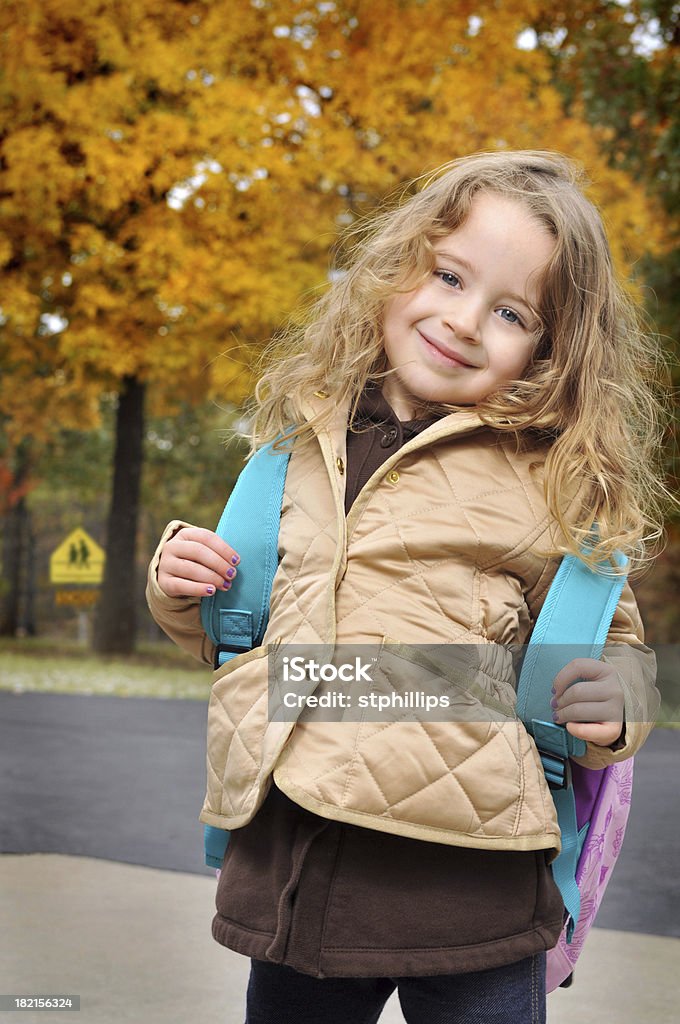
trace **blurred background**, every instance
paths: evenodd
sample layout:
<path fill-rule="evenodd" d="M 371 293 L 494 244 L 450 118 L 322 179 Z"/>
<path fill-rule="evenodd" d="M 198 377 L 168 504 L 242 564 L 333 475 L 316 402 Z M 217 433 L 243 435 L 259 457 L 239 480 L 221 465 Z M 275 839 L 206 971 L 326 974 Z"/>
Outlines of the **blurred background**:
<path fill-rule="evenodd" d="M 256 359 L 275 331 L 319 295 L 333 273 L 336 238 L 409 180 L 467 152 L 513 148 L 555 149 L 581 162 L 591 183 L 589 193 L 604 213 L 618 267 L 642 302 L 673 366 L 677 366 L 680 252 L 677 214 L 680 203 L 680 5 L 669 0 L 458 0 L 5 0 L 0 7 L 0 424 L 0 685 L 8 688 L 207 697 L 210 681 L 160 637 L 143 601 L 145 569 L 165 522 L 175 516 L 212 528 L 243 459 L 244 446 L 224 439 L 242 423 L 242 401 L 252 392 Z M 651 643 L 674 644 L 679 624 L 680 530 L 672 520 L 664 553 L 636 586 Z M 674 487 L 674 429 L 669 427 L 666 463 Z"/>

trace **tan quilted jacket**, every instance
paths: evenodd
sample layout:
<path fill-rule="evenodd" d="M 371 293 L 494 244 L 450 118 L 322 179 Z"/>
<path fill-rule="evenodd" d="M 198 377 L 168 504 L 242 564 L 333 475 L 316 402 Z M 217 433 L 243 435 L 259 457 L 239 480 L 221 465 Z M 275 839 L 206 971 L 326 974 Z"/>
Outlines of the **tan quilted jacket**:
<path fill-rule="evenodd" d="M 209 825 L 231 829 L 247 824 L 260 807 L 272 779 L 295 802 L 317 814 L 371 828 L 446 844 L 502 850 L 559 849 L 559 827 L 534 742 L 518 720 L 433 722 L 314 722 L 314 712 L 305 711 L 295 723 L 268 720 L 268 645 L 273 643 L 318 644 L 344 643 L 473 644 L 482 652 L 480 676 L 493 696 L 512 709 L 514 698 L 512 660 L 501 645 L 525 642 L 559 563 L 549 556 L 549 521 L 543 495 L 540 452 L 517 454 L 513 439 L 484 427 L 474 412 L 456 412 L 434 423 L 389 458 L 363 487 L 346 518 L 343 505 L 347 410 L 340 408 L 314 441 L 297 445 L 289 463 L 279 538 L 280 563 L 273 585 L 270 618 L 263 646 L 231 660 L 216 672 L 208 708 L 207 796 L 200 818 Z M 654 655 L 642 645 L 642 627 L 632 591 L 626 586 L 608 640 L 626 645 L 613 657 L 626 693 L 626 744 L 616 751 L 591 745 L 581 763 L 594 768 L 631 756 L 648 735 L 657 707 Z M 198 604 L 190 599 L 166 597 L 155 576 L 163 543 L 184 523 L 170 523 L 150 566 L 147 596 L 154 617 L 173 639 L 199 658 L 212 663 L 213 649 L 200 624 Z"/>

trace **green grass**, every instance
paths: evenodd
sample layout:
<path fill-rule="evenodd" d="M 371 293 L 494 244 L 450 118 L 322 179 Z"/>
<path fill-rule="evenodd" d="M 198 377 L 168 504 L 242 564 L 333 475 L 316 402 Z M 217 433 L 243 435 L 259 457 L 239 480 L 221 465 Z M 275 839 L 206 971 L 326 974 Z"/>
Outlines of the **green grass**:
<path fill-rule="evenodd" d="M 74 643 L 40 637 L 33 639 L 0 639 L 0 689 L 16 692 L 40 692 L 208 700 L 212 679 L 209 667 L 203 666 L 169 644 L 141 644 L 138 652 L 129 656 L 98 656 Z"/>

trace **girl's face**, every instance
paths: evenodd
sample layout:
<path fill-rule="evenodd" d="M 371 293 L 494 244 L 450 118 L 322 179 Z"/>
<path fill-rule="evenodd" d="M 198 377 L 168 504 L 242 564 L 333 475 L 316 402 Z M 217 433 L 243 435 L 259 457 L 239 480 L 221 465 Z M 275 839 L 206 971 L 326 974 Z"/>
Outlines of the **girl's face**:
<path fill-rule="evenodd" d="M 401 420 L 411 419 L 424 402 L 473 406 L 508 381 L 522 377 L 536 343 L 539 324 L 532 310 L 538 308 L 539 296 L 536 283 L 539 272 L 551 256 L 556 242 L 548 230 L 521 202 L 493 193 L 475 195 L 466 221 L 451 234 L 435 242 L 436 266 L 429 278 L 414 290 L 396 295 L 387 302 L 384 315 L 384 346 L 391 373 L 384 381 L 383 393 Z"/>

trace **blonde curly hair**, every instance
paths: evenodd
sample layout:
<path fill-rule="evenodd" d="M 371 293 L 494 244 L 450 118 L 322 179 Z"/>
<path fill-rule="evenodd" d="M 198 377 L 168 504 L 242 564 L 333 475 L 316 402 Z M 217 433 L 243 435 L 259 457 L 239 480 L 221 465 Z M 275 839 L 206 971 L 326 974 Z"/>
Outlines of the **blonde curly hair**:
<path fill-rule="evenodd" d="M 435 269 L 434 244 L 464 223 L 476 194 L 489 192 L 521 202 L 555 237 L 555 248 L 539 280 L 538 330 L 533 355 L 522 380 L 511 381 L 475 406 L 486 426 L 516 435 L 518 445 L 547 448 L 544 473 L 545 501 L 565 541 L 556 543 L 556 553 L 577 553 L 592 565 L 615 567 L 614 551 L 623 551 L 634 569 L 649 560 L 651 548 L 662 534 L 662 499 L 669 496 L 658 465 L 663 407 L 655 388 L 661 358 L 654 337 L 643 329 L 641 314 L 616 277 L 602 218 L 583 192 L 579 167 L 562 155 L 537 151 L 481 153 L 456 160 L 410 186 L 418 188 L 353 232 L 346 247 L 342 272 L 311 310 L 304 326 L 286 328 L 268 348 L 253 403 L 252 449 L 279 436 L 302 437 L 320 425 L 332 410 L 301 426 L 300 404 L 318 390 L 330 393 L 337 403 L 350 403 L 350 425 L 360 396 L 368 382 L 381 381 L 389 371 L 383 347 L 382 324 L 385 302 L 396 293 L 417 287 Z M 437 406 L 439 413 L 456 411 L 458 406 Z"/>

